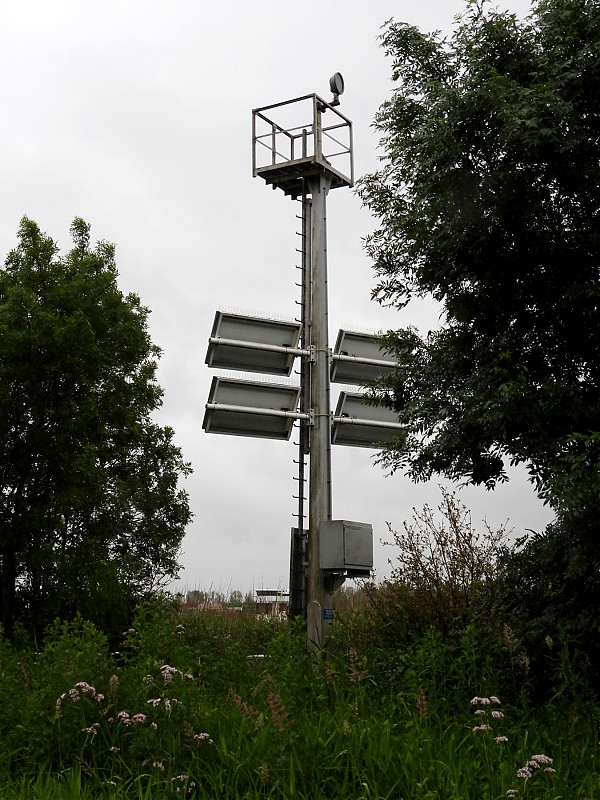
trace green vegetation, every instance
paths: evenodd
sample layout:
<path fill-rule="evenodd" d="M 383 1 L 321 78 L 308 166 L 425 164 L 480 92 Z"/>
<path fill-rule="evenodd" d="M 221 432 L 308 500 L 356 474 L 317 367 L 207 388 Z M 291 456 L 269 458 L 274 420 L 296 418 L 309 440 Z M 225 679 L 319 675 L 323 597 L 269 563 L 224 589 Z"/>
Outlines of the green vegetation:
<path fill-rule="evenodd" d="M 490 487 L 505 477 L 505 460 L 527 464 L 538 491 L 560 514 L 569 515 L 589 506 L 590 518 L 598 519 L 600 405 L 598 227 L 600 184 L 600 5 L 594 0 L 534 0 L 530 17 L 523 21 L 483 0 L 466 0 L 466 11 L 448 39 L 393 21 L 386 24 L 381 43 L 392 62 L 393 93 L 375 117 L 383 148 L 382 170 L 361 180 L 360 195 L 379 220 L 379 228 L 366 240 L 378 277 L 374 297 L 401 310 L 414 297 L 432 297 L 440 303 L 441 327 L 423 338 L 412 328 L 391 332 L 385 342 L 401 364 L 395 374 L 379 383 L 378 397 L 397 411 L 406 431 L 386 456 L 390 467 L 406 469 L 418 480 L 438 474 Z"/>
<path fill-rule="evenodd" d="M 156 424 L 151 417 L 161 403 L 162 391 L 155 379 L 159 349 L 151 342 L 147 327 L 148 311 L 134 294 L 125 295 L 118 289 L 114 247 L 103 241 L 91 247 L 89 225 L 76 218 L 71 228 L 74 246 L 65 256 L 59 256 L 56 244 L 32 220 L 22 219 L 18 244 L 0 268 L 0 621 L 9 636 L 16 620 L 39 633 L 56 617 L 70 618 L 77 610 L 115 636 L 126 626 L 136 601 L 178 572 L 177 556 L 190 514 L 187 495 L 178 488 L 178 479 L 190 472 L 173 440 L 173 430 Z"/>
<path fill-rule="evenodd" d="M 530 648 L 527 625 L 510 611 L 503 593 L 509 574 L 503 531 L 478 533 L 456 495 L 444 491 L 438 513 L 426 507 L 405 524 L 403 534 L 393 533 L 393 573 L 388 583 L 338 591 L 332 652 L 317 656 L 308 649 L 303 624 L 255 617 L 248 603 L 243 611 L 238 591 L 216 603 L 211 593 L 189 591 L 186 602 L 160 595 L 138 607 L 130 627 L 111 640 L 83 616 L 49 625 L 41 641 L 17 624 L 11 641 L 0 636 L 0 799 L 121 798 L 151 800 L 159 797 L 393 800 L 397 799 L 493 800 L 504 797 L 600 799 L 600 707 L 595 667 L 581 642 L 553 624 L 538 629 Z"/>
<path fill-rule="evenodd" d="M 465 12 L 447 39 L 394 20 L 386 24 L 381 40 L 392 67 L 393 91 L 375 119 L 383 150 L 381 170 L 360 180 L 360 196 L 378 219 L 378 228 L 366 241 L 378 278 L 372 296 L 400 311 L 414 298 L 432 297 L 440 307 L 440 326 L 426 335 L 407 327 L 387 333 L 384 346 L 396 357 L 398 368 L 373 386 L 371 399 L 396 411 L 404 430 L 380 458 L 384 465 L 421 481 L 437 474 L 489 488 L 506 478 L 506 464 L 525 464 L 537 492 L 556 512 L 555 522 L 503 554 L 502 578 L 495 586 L 494 607 L 516 624 L 532 658 L 542 655 L 547 630 L 562 628 L 577 639 L 600 687 L 600 363 L 599 264 L 600 166 L 600 4 L 595 0 L 533 0 L 531 14 L 525 21 L 485 0 L 467 0 Z"/>
<path fill-rule="evenodd" d="M 181 611 L 177 603 L 164 597 L 138 609 L 133 626 L 123 634 L 119 652 L 111 652 L 103 634 L 82 619 L 51 626 L 39 651 L 25 641 L 0 642 L 0 798 L 150 798 L 178 796 L 216 798 L 462 798 L 499 798 L 516 789 L 520 798 L 600 798 L 599 707 L 578 669 L 576 644 L 548 631 L 545 702 L 536 706 L 529 690 L 528 664 L 516 641 L 468 626 L 447 636 L 432 627 L 423 633 L 390 634 L 380 627 L 392 601 L 384 590 L 370 589 L 345 596 L 361 603 L 359 609 L 339 611 L 333 655 L 316 660 L 307 651 L 304 631 L 279 620 L 256 620 L 252 615 Z M 533 768 L 533 756 L 552 758 Z"/>
<path fill-rule="evenodd" d="M 428 506 L 392 537 L 396 557 L 390 582 L 339 591 L 332 650 L 319 656 L 308 651 L 303 625 L 256 618 L 239 591 L 226 600 L 200 591 L 188 593 L 187 605 L 155 591 L 177 568 L 177 550 L 191 512 L 177 479 L 189 471 L 168 429 L 152 423 L 162 393 L 155 381 L 157 350 L 148 337 L 146 308 L 117 289 L 113 247 L 103 242 L 90 248 L 88 225 L 77 219 L 73 225 L 74 250 L 59 258 L 55 244 L 26 218 L 0 278 L 0 800 L 205 798 L 291 800 L 495 800 L 503 797 L 600 800 L 600 640 L 598 283 L 600 8 L 596 0 L 538 0 L 525 23 L 473 0 L 449 42 L 392 21 L 382 37 L 398 87 L 376 120 L 387 152 L 383 169 L 362 181 L 361 196 L 382 222 L 368 242 L 380 279 L 374 295 L 401 308 L 414 296 L 432 295 L 443 308 L 443 326 L 423 339 L 413 330 L 392 331 L 385 341 L 400 363 L 396 373 L 373 389 L 374 400 L 394 408 L 407 429 L 383 460 L 419 479 L 438 473 L 491 487 L 504 477 L 505 459 L 527 464 L 538 492 L 556 509 L 556 523 L 509 548 L 503 530 L 478 534 L 454 494 L 443 492 L 440 520 Z"/>

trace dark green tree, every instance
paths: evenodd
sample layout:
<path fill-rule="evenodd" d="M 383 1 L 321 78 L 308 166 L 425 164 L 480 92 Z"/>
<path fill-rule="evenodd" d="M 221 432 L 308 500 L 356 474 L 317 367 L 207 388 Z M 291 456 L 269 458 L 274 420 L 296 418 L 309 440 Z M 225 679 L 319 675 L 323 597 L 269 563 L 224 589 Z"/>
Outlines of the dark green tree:
<path fill-rule="evenodd" d="M 381 222 L 367 242 L 379 279 L 373 295 L 381 302 L 402 308 L 414 297 L 433 297 L 440 305 L 440 328 L 423 337 L 411 328 L 388 333 L 386 345 L 400 361 L 396 373 L 373 390 L 379 401 L 394 408 L 407 430 L 383 456 L 389 467 L 404 469 L 420 480 L 436 473 L 490 487 L 505 477 L 505 460 L 527 464 L 538 491 L 557 511 L 572 518 L 584 509 L 598 520 L 600 509 L 600 6 L 597 0 L 537 0 L 525 22 L 472 0 L 448 41 L 393 21 L 386 24 L 382 39 L 386 54 L 392 59 L 394 92 L 375 117 L 384 150 L 381 170 L 362 179 L 360 196 Z"/>
<path fill-rule="evenodd" d="M 21 223 L 17 248 L 10 252 L 0 273 L 0 606 L 3 628 L 10 633 L 16 618 L 38 630 L 54 618 L 80 612 L 107 629 L 122 630 L 130 604 L 177 573 L 179 546 L 191 516 L 187 495 L 177 484 L 191 470 L 173 441 L 173 431 L 154 422 L 151 415 L 161 404 L 162 391 L 155 378 L 159 350 L 151 341 L 147 327 L 148 312 L 135 294 L 123 295 L 118 287 L 113 245 L 102 242 L 90 247 L 90 227 L 78 218 L 70 228 L 75 247 L 62 258 L 54 242 L 26 217 Z"/>
<path fill-rule="evenodd" d="M 509 622 L 534 658 L 543 651 L 544 636 L 561 628 L 578 637 L 589 663 L 597 662 L 600 624 L 600 222 L 600 4 L 595 0 L 535 0 L 527 21 L 471 0 L 448 41 L 390 21 L 381 37 L 386 52 L 392 59 L 395 90 L 375 119 L 384 150 L 381 170 L 362 179 L 360 196 L 381 222 L 366 244 L 378 274 L 374 297 L 401 310 L 412 298 L 433 297 L 440 306 L 440 327 L 423 337 L 411 328 L 388 333 L 385 342 L 399 363 L 396 373 L 373 388 L 374 399 L 395 409 L 406 430 L 382 457 L 385 464 L 423 480 L 436 473 L 490 488 L 506 478 L 505 463 L 526 463 L 538 493 L 556 510 L 556 522 L 506 556 L 500 578 L 489 585 L 491 601 L 485 617 L 489 624 Z"/>

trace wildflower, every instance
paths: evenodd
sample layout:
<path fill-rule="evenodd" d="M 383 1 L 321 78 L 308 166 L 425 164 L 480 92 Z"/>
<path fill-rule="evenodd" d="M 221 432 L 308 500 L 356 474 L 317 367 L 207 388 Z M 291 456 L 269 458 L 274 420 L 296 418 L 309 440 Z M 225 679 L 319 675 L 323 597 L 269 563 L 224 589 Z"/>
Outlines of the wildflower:
<path fill-rule="evenodd" d="M 157 769 L 163 772 L 165 768 L 163 762 L 159 761 L 156 761 L 152 763 L 153 768 Z"/>
<path fill-rule="evenodd" d="M 530 769 L 526 766 L 521 768 L 517 771 L 517 777 L 520 779 L 530 779 L 533 775 L 533 774 Z"/>
<path fill-rule="evenodd" d="M 427 697 L 422 687 L 418 694 L 416 705 L 417 710 L 421 719 L 428 719 L 428 706 Z"/>
<path fill-rule="evenodd" d="M 471 705 L 490 705 L 491 701 L 491 699 L 487 697 L 480 697 L 476 696 L 471 699 Z"/>
<path fill-rule="evenodd" d="M 476 726 L 471 729 L 475 732 L 482 731 L 488 731 L 492 730 L 491 726 L 486 724 L 481 724 L 483 725 Z"/>
<path fill-rule="evenodd" d="M 167 665 L 165 665 L 160 669 L 165 685 L 166 685 L 171 683 L 173 674 L 175 670 Z"/>
<path fill-rule="evenodd" d="M 157 730 L 158 726 L 156 722 L 155 723 L 154 721 L 150 723 L 150 728 L 153 730 Z"/>
<path fill-rule="evenodd" d="M 492 710 L 491 712 L 491 716 L 496 719 L 501 719 L 504 717 L 504 713 L 502 711 L 496 710 Z"/>
<path fill-rule="evenodd" d="M 62 705 L 67 696 L 66 693 L 62 693 L 56 701 L 56 716 L 57 718 L 61 716 L 62 709 Z"/>
<path fill-rule="evenodd" d="M 521 654 L 518 660 L 518 665 L 526 672 L 528 672 L 530 667 L 530 660 L 527 654 Z"/>
<path fill-rule="evenodd" d="M 274 692 L 269 691 L 267 698 L 267 702 L 270 708 L 272 721 L 280 733 L 284 733 L 286 729 L 291 723 L 289 717 L 289 713 L 285 710 L 281 700 Z"/>
<path fill-rule="evenodd" d="M 493 695 L 489 697 L 491 703 L 497 704 L 501 704 L 501 703 L 500 699 L 496 696 Z"/>
<path fill-rule="evenodd" d="M 487 712 L 485 710 L 481 709 L 477 709 L 476 711 L 475 709 L 474 715 L 479 716 L 486 716 L 487 714 Z"/>
<path fill-rule="evenodd" d="M 57 718 L 61 716 L 62 708 L 66 699 L 70 699 L 74 704 L 81 700 L 82 695 L 88 694 L 99 702 L 104 701 L 104 695 L 97 692 L 95 688 L 85 681 L 79 681 L 67 692 L 63 692 L 57 699 L 55 705 L 55 710 Z"/>
<path fill-rule="evenodd" d="M 155 698 L 147 700 L 147 704 L 149 704 L 153 706 L 153 707 L 157 707 L 161 702 L 161 698 Z"/>
<path fill-rule="evenodd" d="M 127 726 L 134 724 L 134 721 L 130 717 L 129 713 L 125 711 L 119 711 L 117 715 L 118 720 L 124 725 Z"/>
<path fill-rule="evenodd" d="M 141 713 L 137 713 L 132 717 L 132 721 L 137 724 L 142 724 L 145 722 L 147 718 L 145 714 Z"/>
<path fill-rule="evenodd" d="M 500 744 L 502 744 L 508 742 L 508 737 L 504 736 L 505 735 L 501 735 L 494 738 L 495 743 Z"/>
<path fill-rule="evenodd" d="M 143 683 L 146 685 L 150 685 L 154 684 L 154 678 L 153 676 L 148 674 L 143 679 Z"/>
<path fill-rule="evenodd" d="M 117 692 L 119 684 L 119 680 L 118 675 L 114 674 L 109 678 L 108 689 L 108 694 L 110 699 L 112 703 L 115 703 L 116 699 Z"/>
<path fill-rule="evenodd" d="M 114 745 L 109 748 L 110 753 L 111 752 L 116 753 L 120 752 L 120 748 Z"/>
<path fill-rule="evenodd" d="M 548 764 L 548 765 L 553 763 L 553 759 L 543 754 L 540 754 L 531 756 L 529 763 L 534 762 L 539 765 L 544 764 Z"/>
<path fill-rule="evenodd" d="M 514 789 L 508 789 L 506 792 L 506 797 L 513 798 L 518 794 L 518 790 Z"/>
<path fill-rule="evenodd" d="M 515 639 L 511 629 L 508 624 L 505 623 L 503 626 L 502 636 L 504 644 L 509 651 L 513 651 L 512 650 L 515 644 Z"/>
<path fill-rule="evenodd" d="M 256 722 L 260 716 L 260 713 L 250 704 L 243 701 L 237 696 L 233 696 L 231 698 L 236 706 L 244 716 L 248 719 Z"/>
<path fill-rule="evenodd" d="M 95 722 L 97 723 L 94 723 L 90 726 L 86 728 L 81 729 L 81 732 L 83 732 L 90 735 L 95 735 L 100 727 L 100 722 Z"/>
<path fill-rule="evenodd" d="M 368 672 L 366 668 L 366 659 L 359 657 L 355 649 L 351 648 L 349 652 L 349 672 L 350 682 L 359 683 L 367 676 Z"/>
<path fill-rule="evenodd" d="M 198 733 L 194 735 L 193 739 L 197 742 L 204 741 L 208 741 L 209 744 L 213 744 L 213 740 L 210 737 L 208 733 L 204 732 L 200 733 Z"/>

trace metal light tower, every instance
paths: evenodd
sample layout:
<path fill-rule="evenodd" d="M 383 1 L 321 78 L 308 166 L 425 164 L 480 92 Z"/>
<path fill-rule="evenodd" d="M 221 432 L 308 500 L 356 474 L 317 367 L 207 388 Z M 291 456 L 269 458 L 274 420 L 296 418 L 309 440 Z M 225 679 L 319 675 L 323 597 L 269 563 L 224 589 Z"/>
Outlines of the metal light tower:
<path fill-rule="evenodd" d="M 290 609 L 306 617 L 308 638 L 314 648 L 327 646 L 333 621 L 332 594 L 347 577 L 371 574 L 373 538 L 371 525 L 332 519 L 331 476 L 331 443 L 371 447 L 394 436 L 401 427 L 390 410 L 364 405 L 361 395 L 341 392 L 335 416 L 331 413 L 330 380 L 360 385 L 394 367 L 394 362 L 382 352 L 375 337 L 339 331 L 335 353 L 330 350 L 328 335 L 328 307 L 326 199 L 331 188 L 354 186 L 352 124 L 337 108 L 345 84 L 338 72 L 329 81 L 334 100 L 329 103 L 314 94 L 253 110 L 253 174 L 302 204 L 302 282 L 301 317 L 295 324 L 217 313 L 206 360 L 209 365 L 289 376 L 294 357 L 301 358 L 300 387 L 253 383 L 214 377 L 203 425 L 205 431 L 283 439 L 288 438 L 294 421 L 299 422 L 298 529 L 292 529 Z M 308 535 L 304 532 L 305 457 L 309 456 Z"/>
<path fill-rule="evenodd" d="M 309 428 L 308 447 L 303 430 L 300 436 L 309 455 L 309 519 L 307 549 L 306 610 L 308 640 L 320 648 L 329 640 L 333 618 L 332 595 L 337 583 L 344 581 L 342 576 L 325 573 L 321 567 L 321 523 L 332 519 L 331 480 L 330 352 L 328 337 L 327 245 L 326 198 L 332 186 L 353 186 L 352 123 L 336 109 L 344 86 L 342 76 L 337 72 L 329 82 L 334 98 L 330 105 L 315 95 L 278 105 L 255 110 L 253 114 L 253 172 L 292 197 L 302 196 L 303 245 L 303 292 L 305 333 L 311 353 L 301 373 L 304 392 L 313 411 L 312 424 Z M 310 126 L 280 126 L 272 117 L 275 109 L 296 110 L 306 99 L 312 106 L 312 122 Z M 266 144 L 271 163 L 257 166 L 257 146 Z M 341 155 L 349 166 L 348 175 L 333 166 L 332 161 Z M 257 128 L 261 121 L 268 127 L 262 137 Z M 324 116 L 329 110 L 331 119 L 324 126 Z M 327 142 L 324 152 L 324 135 Z"/>

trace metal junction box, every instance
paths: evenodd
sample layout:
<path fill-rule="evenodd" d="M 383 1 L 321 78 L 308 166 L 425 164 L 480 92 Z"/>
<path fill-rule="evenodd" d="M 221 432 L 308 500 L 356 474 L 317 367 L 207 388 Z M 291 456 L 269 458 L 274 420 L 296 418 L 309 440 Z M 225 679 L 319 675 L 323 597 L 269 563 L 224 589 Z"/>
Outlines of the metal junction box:
<path fill-rule="evenodd" d="M 363 576 L 369 575 L 373 566 L 373 525 L 345 520 L 331 520 L 320 522 L 320 551 L 321 569 L 328 571 L 346 572 L 350 575 Z"/>

